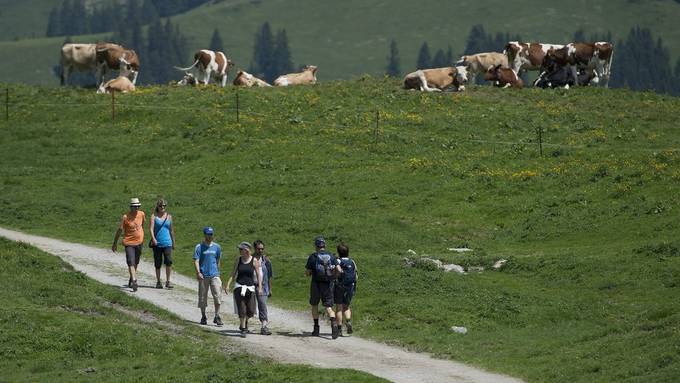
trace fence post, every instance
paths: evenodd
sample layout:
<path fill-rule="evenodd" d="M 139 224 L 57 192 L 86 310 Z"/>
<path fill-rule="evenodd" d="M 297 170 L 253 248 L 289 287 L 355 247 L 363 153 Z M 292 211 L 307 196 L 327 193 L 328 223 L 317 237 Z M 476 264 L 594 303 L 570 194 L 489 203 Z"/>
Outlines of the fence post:
<path fill-rule="evenodd" d="M 6 106 L 6 121 L 9 121 L 9 88 L 6 88 L 6 98 L 5 102 Z"/>
<path fill-rule="evenodd" d="M 374 143 L 377 143 L 379 126 L 379 112 L 377 109 L 375 112 L 375 119 L 374 138 Z"/>
<path fill-rule="evenodd" d="M 237 89 L 236 94 L 236 122 L 239 123 L 240 123 L 240 110 L 239 93 Z"/>
<path fill-rule="evenodd" d="M 539 149 L 539 153 L 541 157 L 543 156 L 542 145 L 542 127 L 538 127 L 538 137 Z"/>
<path fill-rule="evenodd" d="M 115 91 L 111 91 L 111 107 L 112 117 L 112 121 L 115 121 Z"/>

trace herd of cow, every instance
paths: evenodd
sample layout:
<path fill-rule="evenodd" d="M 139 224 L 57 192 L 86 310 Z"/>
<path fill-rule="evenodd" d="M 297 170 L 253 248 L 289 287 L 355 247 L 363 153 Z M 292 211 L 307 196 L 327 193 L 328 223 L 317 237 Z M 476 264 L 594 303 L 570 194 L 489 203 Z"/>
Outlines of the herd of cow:
<path fill-rule="evenodd" d="M 473 82 L 476 75 L 483 74 L 485 79 L 500 87 L 522 88 L 524 84 L 520 76 L 524 71 L 539 70 L 539 75 L 533 85 L 544 88 L 596 85 L 608 86 L 614 46 L 608 42 L 556 44 L 536 43 L 525 43 L 513 41 L 507 44 L 503 53 L 493 52 L 462 56 L 460 60 L 450 67 L 419 70 L 408 74 L 404 79 L 404 88 L 430 92 L 451 89 L 461 92 L 469 81 Z M 134 91 L 141 63 L 135 51 L 113 43 L 81 44 L 66 43 L 61 48 L 62 85 L 66 84 L 72 71 L 96 71 L 98 93 Z M 195 53 L 193 64 L 186 68 L 174 67 L 186 73 L 177 85 L 207 84 L 213 79 L 222 86 L 226 87 L 228 71 L 235 65 L 223 52 L 204 49 Z M 317 67 L 309 64 L 300 72 L 280 76 L 273 82 L 273 86 L 315 84 Z M 237 86 L 254 87 L 268 87 L 272 85 L 240 69 L 232 83 Z M 106 73 L 113 70 L 120 71 L 117 78 L 104 82 Z"/>

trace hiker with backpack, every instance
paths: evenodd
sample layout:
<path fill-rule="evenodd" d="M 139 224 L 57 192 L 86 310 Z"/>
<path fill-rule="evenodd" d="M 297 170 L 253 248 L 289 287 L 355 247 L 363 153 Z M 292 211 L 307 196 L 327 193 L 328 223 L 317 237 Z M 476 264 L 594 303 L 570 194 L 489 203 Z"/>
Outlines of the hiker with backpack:
<path fill-rule="evenodd" d="M 358 274 L 355 262 L 349 256 L 349 248 L 344 244 L 338 244 L 337 249 L 339 260 L 339 265 L 341 269 L 341 273 L 335 284 L 334 291 L 334 298 L 336 306 L 335 313 L 338 330 L 338 336 L 342 336 L 343 314 L 344 316 L 348 335 L 353 333 L 350 304 L 355 292 Z"/>
<path fill-rule="evenodd" d="M 267 301 L 270 296 L 271 298 L 271 281 L 273 277 L 273 271 L 269 257 L 265 255 L 265 245 L 263 241 L 258 239 L 253 244 L 255 248 L 255 252 L 253 256 L 260 262 L 260 272 L 262 280 L 262 288 L 257 290 L 256 299 L 257 299 L 258 317 L 261 323 L 260 333 L 263 335 L 270 335 L 272 334 L 268 327 L 269 321 L 268 316 Z"/>
<path fill-rule="evenodd" d="M 310 293 L 310 302 L 312 316 L 314 323 L 312 335 L 319 336 L 319 313 L 318 306 L 321 301 L 330 319 L 333 339 L 337 339 L 339 332 L 333 307 L 333 285 L 337 276 L 341 271 L 337 258 L 326 250 L 326 246 L 325 239 L 321 236 L 314 239 L 315 251 L 308 257 L 305 269 L 305 276 L 311 276 Z"/>

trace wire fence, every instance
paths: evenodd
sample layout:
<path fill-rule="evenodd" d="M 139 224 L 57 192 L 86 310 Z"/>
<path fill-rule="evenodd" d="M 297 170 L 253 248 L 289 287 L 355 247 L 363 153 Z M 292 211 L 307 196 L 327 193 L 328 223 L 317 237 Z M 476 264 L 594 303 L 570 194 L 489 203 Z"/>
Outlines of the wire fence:
<path fill-rule="evenodd" d="M 111 122 L 120 117 L 119 113 L 123 110 L 145 110 L 198 112 L 213 113 L 217 111 L 232 113 L 236 123 L 241 123 L 241 116 L 252 116 L 280 122 L 286 120 L 297 123 L 292 119 L 259 112 L 248 109 L 244 109 L 238 92 L 235 92 L 234 100 L 230 103 L 234 106 L 220 105 L 193 106 L 179 105 L 169 106 L 122 102 L 118 99 L 115 92 L 110 94 L 110 102 L 56 103 L 40 103 L 12 101 L 10 97 L 10 88 L 5 88 L 5 121 L 10 122 L 10 107 L 19 108 L 27 107 L 34 108 L 84 108 L 105 110 L 110 109 Z M 544 148 L 567 149 L 581 149 L 631 152 L 630 151 L 654 153 L 665 152 L 679 152 L 680 148 L 668 147 L 664 148 L 656 147 L 649 148 L 637 147 L 620 147 L 570 144 L 550 142 L 545 142 L 544 137 L 546 131 L 541 127 L 536 127 L 535 132 L 535 137 L 521 141 L 507 141 L 465 137 L 456 137 L 455 141 L 461 143 L 474 143 L 488 145 L 499 145 L 516 147 L 530 145 L 536 145 L 539 155 L 544 156 Z M 380 129 L 387 122 L 380 118 L 383 112 L 377 108 L 368 108 L 364 109 L 352 109 L 354 116 L 364 116 L 357 118 L 365 123 L 367 128 L 372 129 L 372 140 L 375 144 L 379 139 Z M 348 128 L 347 122 L 343 124 L 324 120 L 324 126 L 340 129 Z M 321 122 L 320 118 L 317 122 Z"/>

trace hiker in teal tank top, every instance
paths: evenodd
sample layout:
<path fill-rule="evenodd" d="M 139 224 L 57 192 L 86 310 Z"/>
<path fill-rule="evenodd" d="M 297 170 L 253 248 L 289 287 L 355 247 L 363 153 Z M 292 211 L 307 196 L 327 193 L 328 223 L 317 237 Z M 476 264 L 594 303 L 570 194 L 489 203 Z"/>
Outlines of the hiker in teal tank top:
<path fill-rule="evenodd" d="M 163 199 L 159 199 L 156 204 L 156 207 L 150 221 L 151 245 L 153 249 L 155 270 L 157 279 L 156 288 L 162 289 L 163 285 L 160 278 L 161 270 L 161 265 L 165 264 L 166 274 L 166 279 L 165 288 L 173 288 L 170 278 L 172 273 L 172 252 L 175 247 L 175 239 L 172 216 L 167 211 L 167 202 Z"/>

